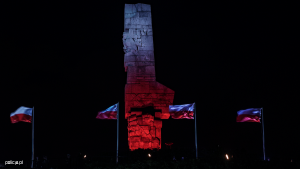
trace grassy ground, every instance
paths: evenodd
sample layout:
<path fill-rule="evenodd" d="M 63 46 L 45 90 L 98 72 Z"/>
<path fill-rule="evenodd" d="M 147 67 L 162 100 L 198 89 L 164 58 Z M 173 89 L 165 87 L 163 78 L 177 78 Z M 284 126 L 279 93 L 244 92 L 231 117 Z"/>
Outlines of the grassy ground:
<path fill-rule="evenodd" d="M 194 169 L 198 168 L 205 169 L 299 169 L 300 167 L 299 163 L 294 162 L 262 161 L 245 161 L 223 160 L 203 160 L 190 159 L 177 161 L 167 160 L 169 161 L 163 160 L 157 160 L 149 159 L 147 160 L 133 160 L 121 161 L 117 164 L 110 160 L 100 160 L 88 161 L 84 163 L 81 167 L 74 165 L 70 168 L 93 169 Z M 21 166 L 7 165 L 6 168 L 16 168 L 21 169 L 27 167 L 20 165 Z M 69 168 L 62 164 L 54 167 L 57 169 L 64 169 Z"/>

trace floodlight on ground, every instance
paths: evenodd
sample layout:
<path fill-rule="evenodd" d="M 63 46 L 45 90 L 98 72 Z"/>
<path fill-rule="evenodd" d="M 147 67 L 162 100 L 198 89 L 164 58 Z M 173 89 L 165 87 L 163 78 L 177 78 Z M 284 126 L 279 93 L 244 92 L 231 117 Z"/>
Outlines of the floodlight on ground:
<path fill-rule="evenodd" d="M 229 159 L 229 157 L 227 153 L 225 156 L 228 161 Z"/>

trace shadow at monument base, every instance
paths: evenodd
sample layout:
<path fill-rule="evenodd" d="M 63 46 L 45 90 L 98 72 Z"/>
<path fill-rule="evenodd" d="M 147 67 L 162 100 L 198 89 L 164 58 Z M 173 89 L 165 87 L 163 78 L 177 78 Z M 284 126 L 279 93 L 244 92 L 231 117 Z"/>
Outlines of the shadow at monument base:
<path fill-rule="evenodd" d="M 137 150 L 125 152 L 120 153 L 119 160 L 121 162 L 128 161 L 147 160 L 151 159 L 156 161 L 159 160 L 167 160 L 165 161 L 173 160 L 174 155 L 176 159 L 179 160 L 181 160 L 183 156 L 185 160 L 186 159 L 191 159 L 195 158 L 195 150 L 187 149 L 178 150 L 174 149 L 152 149 L 154 150 L 147 149 L 145 150 L 141 149 L 137 149 Z"/>

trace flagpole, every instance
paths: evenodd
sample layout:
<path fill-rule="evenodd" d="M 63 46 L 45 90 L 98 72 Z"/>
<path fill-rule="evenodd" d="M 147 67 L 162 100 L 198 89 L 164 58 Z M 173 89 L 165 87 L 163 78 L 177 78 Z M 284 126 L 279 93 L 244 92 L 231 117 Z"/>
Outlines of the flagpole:
<path fill-rule="evenodd" d="M 261 108 L 262 119 L 262 123 L 263 137 L 263 148 L 264 162 L 265 160 L 265 142 L 264 129 L 264 121 L 263 112 L 263 108 Z"/>
<path fill-rule="evenodd" d="M 198 155 L 197 142 L 197 131 L 196 118 L 196 101 L 194 104 L 194 110 L 195 124 L 195 139 L 196 153 L 196 159 L 198 159 Z"/>
<path fill-rule="evenodd" d="M 116 163 L 118 163 L 118 156 L 119 142 L 119 103 L 118 101 L 117 108 L 117 144 L 116 159 Z"/>
<path fill-rule="evenodd" d="M 34 158 L 34 106 L 32 109 L 32 159 L 31 168 L 33 168 Z"/>

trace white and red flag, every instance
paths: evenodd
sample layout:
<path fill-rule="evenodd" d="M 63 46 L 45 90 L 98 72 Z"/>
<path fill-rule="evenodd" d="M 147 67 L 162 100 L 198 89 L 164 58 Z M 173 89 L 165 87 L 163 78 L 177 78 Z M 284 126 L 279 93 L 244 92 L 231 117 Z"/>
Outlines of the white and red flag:
<path fill-rule="evenodd" d="M 196 103 L 191 103 L 193 104 L 176 105 L 169 105 L 169 110 L 171 118 L 176 119 L 194 119 L 194 104 Z"/>
<path fill-rule="evenodd" d="M 32 117 L 32 108 L 29 108 L 21 106 L 20 108 L 19 108 L 14 112 L 10 114 L 11 123 L 15 123 L 23 121 L 23 122 L 27 122 L 31 123 Z"/>
<path fill-rule="evenodd" d="M 261 108 L 248 108 L 250 109 L 242 110 L 238 111 L 237 114 L 236 122 L 256 122 L 260 123 L 261 121 L 260 122 L 261 116 Z"/>
<path fill-rule="evenodd" d="M 98 119 L 117 119 L 117 111 L 118 111 L 117 109 L 118 103 L 114 105 L 106 109 L 107 110 L 100 111 L 96 117 Z"/>

